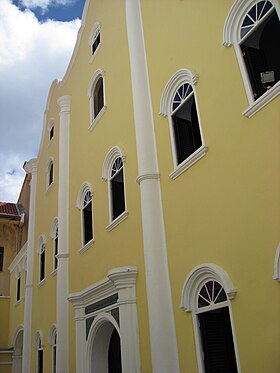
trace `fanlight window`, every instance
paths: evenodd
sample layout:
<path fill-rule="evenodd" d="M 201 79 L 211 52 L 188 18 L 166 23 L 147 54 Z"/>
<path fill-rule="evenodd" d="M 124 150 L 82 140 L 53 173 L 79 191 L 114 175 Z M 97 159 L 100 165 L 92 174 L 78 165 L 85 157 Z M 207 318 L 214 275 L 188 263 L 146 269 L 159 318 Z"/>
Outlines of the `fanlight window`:
<path fill-rule="evenodd" d="M 218 282 L 214 281 L 207 281 L 202 287 L 199 293 L 198 300 L 198 308 L 201 308 L 209 306 L 226 301 L 227 301 L 227 297 L 225 292 L 223 288 Z"/>
<path fill-rule="evenodd" d="M 196 106 L 193 88 L 189 83 L 183 83 L 176 92 L 172 104 L 172 111 L 171 115 L 173 128 L 173 132 L 177 159 L 177 166 L 181 163 L 202 146 L 202 140 Z"/>
<path fill-rule="evenodd" d="M 112 220 L 113 220 L 123 213 L 125 210 L 125 198 L 124 183 L 123 166 L 123 162 L 121 157 L 118 157 L 113 164 L 111 171 L 110 185 L 111 187 L 111 199 L 112 205 L 111 203 L 112 211 Z"/>
<path fill-rule="evenodd" d="M 255 100 L 257 99 L 273 86 L 280 80 L 280 56 L 277 41 L 280 41 L 280 27 L 279 18 L 274 7 L 270 1 L 261 1 L 254 4 L 245 16 L 242 23 L 240 31 L 240 46 L 245 65 L 247 70 L 248 76 L 251 86 L 252 93 Z"/>

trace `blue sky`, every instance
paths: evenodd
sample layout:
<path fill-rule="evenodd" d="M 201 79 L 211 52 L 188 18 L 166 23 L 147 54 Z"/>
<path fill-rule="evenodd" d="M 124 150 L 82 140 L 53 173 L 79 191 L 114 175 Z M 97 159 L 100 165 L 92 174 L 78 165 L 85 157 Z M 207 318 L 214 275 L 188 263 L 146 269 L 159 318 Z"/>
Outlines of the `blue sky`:
<path fill-rule="evenodd" d="M 18 197 L 25 174 L 22 168 L 23 163 L 29 159 L 37 157 L 43 123 L 43 118 L 48 92 L 53 80 L 64 76 L 67 67 L 75 44 L 85 0 L 0 0 L 0 202 L 16 202 Z"/>

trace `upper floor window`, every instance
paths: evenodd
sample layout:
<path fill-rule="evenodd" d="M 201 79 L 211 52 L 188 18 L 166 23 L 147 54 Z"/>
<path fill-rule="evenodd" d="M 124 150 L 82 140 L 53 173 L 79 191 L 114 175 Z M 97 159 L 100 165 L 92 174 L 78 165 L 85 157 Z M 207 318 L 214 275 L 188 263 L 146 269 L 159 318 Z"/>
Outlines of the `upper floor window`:
<path fill-rule="evenodd" d="M 55 325 L 51 325 L 53 326 L 50 328 L 48 341 L 52 348 L 52 373 L 56 373 L 57 352 L 57 329 Z"/>
<path fill-rule="evenodd" d="M 15 273 L 16 281 L 16 302 L 19 302 L 21 297 L 21 271 L 19 266 L 17 266 L 16 269 Z"/>
<path fill-rule="evenodd" d="M 245 115 L 251 116 L 279 94 L 280 90 L 280 55 L 278 52 L 278 40 L 280 40 L 279 6 L 276 1 L 268 1 L 236 0 L 228 16 L 224 30 L 224 45 L 229 46 L 234 44 L 243 77 L 248 98 L 251 107 L 244 112 Z"/>
<path fill-rule="evenodd" d="M 102 176 L 104 180 L 108 180 L 109 196 L 109 209 L 110 223 L 107 229 L 110 230 L 127 216 L 126 205 L 125 187 L 124 166 L 124 157 L 122 152 L 120 148 L 114 146 L 108 154 L 104 162 Z"/>
<path fill-rule="evenodd" d="M 44 367 L 43 358 L 43 348 L 42 335 L 40 331 L 37 331 L 35 339 L 35 346 L 37 353 L 36 369 L 36 373 L 43 373 L 43 365 Z"/>
<path fill-rule="evenodd" d="M 53 118 L 51 119 L 50 120 L 48 124 L 48 129 L 49 141 L 53 141 L 52 140 L 54 136 L 54 120 Z"/>
<path fill-rule="evenodd" d="M 51 230 L 51 234 L 50 235 L 53 240 L 53 271 L 56 271 L 58 267 L 58 257 L 57 259 L 58 251 L 58 221 L 56 217 L 55 219 Z"/>
<path fill-rule="evenodd" d="M 92 129 L 100 117 L 101 117 L 105 110 L 105 101 L 104 78 L 104 71 L 102 70 L 97 70 L 90 82 L 88 90 L 88 94 L 90 99 L 90 129 Z"/>
<path fill-rule="evenodd" d="M 88 43 L 91 49 L 91 57 L 90 62 L 92 62 L 97 52 L 100 47 L 101 41 L 101 33 L 100 35 L 101 26 L 99 22 L 96 22 L 93 27 L 89 36 Z"/>
<path fill-rule="evenodd" d="M 168 116 L 171 138 L 171 142 L 173 157 L 174 171 L 169 175 L 173 178 L 177 177 L 185 170 L 191 166 L 206 153 L 207 149 L 204 143 L 203 135 L 199 117 L 194 86 L 197 81 L 197 76 L 192 71 L 185 69 L 181 69 L 173 75 L 167 84 L 162 95 L 160 113 L 165 116 Z"/>
<path fill-rule="evenodd" d="M 53 158 L 50 158 L 47 165 L 46 172 L 46 184 L 48 190 L 53 183 L 54 181 L 54 162 Z"/>
<path fill-rule="evenodd" d="M 45 278 L 45 261 L 46 263 L 45 257 L 45 253 L 46 241 L 45 236 L 41 236 L 39 242 L 38 250 L 39 258 L 39 283 L 43 281 Z"/>
<path fill-rule="evenodd" d="M 85 182 L 82 186 L 79 193 L 77 201 L 77 206 L 81 211 L 81 221 L 82 247 L 80 252 L 86 250 L 93 242 L 94 237 L 93 236 L 93 219 L 92 196 L 92 188 L 89 183 Z"/>

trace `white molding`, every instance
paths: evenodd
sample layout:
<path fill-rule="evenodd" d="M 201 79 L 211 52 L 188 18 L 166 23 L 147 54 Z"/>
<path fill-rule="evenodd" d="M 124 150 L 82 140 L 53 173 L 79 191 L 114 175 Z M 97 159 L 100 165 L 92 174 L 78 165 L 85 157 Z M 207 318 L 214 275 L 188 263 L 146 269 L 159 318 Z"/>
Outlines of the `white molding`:
<path fill-rule="evenodd" d="M 88 249 L 92 247 L 95 241 L 93 237 L 89 242 L 87 242 L 84 246 L 79 249 L 79 253 L 81 254 L 88 250 Z"/>
<path fill-rule="evenodd" d="M 88 97 L 90 101 L 90 123 L 89 130 L 92 131 L 95 126 L 105 112 L 106 110 L 106 99 L 105 78 L 105 72 L 103 69 L 99 68 L 94 73 L 88 85 L 87 92 Z M 98 114 L 94 118 L 94 92 L 96 84 L 100 77 L 103 81 L 103 107 Z"/>
<path fill-rule="evenodd" d="M 108 106 L 104 105 L 98 114 L 93 120 L 94 121 L 90 121 L 90 125 L 88 129 L 91 132 L 95 127 L 103 115 L 106 111 L 107 107 Z M 91 119 L 93 115 L 91 113 Z"/>
<path fill-rule="evenodd" d="M 81 186 L 78 193 L 76 201 L 76 206 L 78 209 L 82 209 L 83 207 L 84 199 L 85 195 L 89 190 L 92 196 L 93 194 L 93 188 L 90 182 L 86 181 L 81 185 Z"/>
<path fill-rule="evenodd" d="M 139 185 L 142 181 L 149 180 L 156 180 L 160 178 L 160 176 L 159 172 L 150 172 L 146 171 L 148 172 L 142 172 L 140 176 L 139 174 L 136 179 L 136 181 Z"/>
<path fill-rule="evenodd" d="M 44 343 L 43 342 L 43 332 L 41 330 L 37 330 L 35 334 L 34 343 L 33 347 L 37 350 L 40 348 L 39 346 L 40 341 L 41 343 L 41 348 L 43 348 Z"/>
<path fill-rule="evenodd" d="M 201 284 L 208 280 L 216 280 L 221 284 L 225 291 L 229 300 L 233 299 L 235 296 L 237 291 L 228 275 L 222 268 L 215 264 L 211 263 L 206 263 L 197 266 L 190 272 L 186 279 L 182 289 L 181 298 L 181 308 L 187 312 L 196 311 L 197 307 L 196 308 L 197 290 L 201 285 Z"/>
<path fill-rule="evenodd" d="M 199 160 L 204 156 L 205 156 L 208 150 L 208 147 L 204 145 L 203 145 L 192 154 L 175 168 L 169 175 L 171 179 L 175 179 L 192 166 Z"/>
<path fill-rule="evenodd" d="M 89 35 L 88 41 L 88 45 L 91 46 L 92 46 L 92 45 L 96 39 L 97 36 L 101 29 L 101 25 L 99 21 L 95 22 L 93 26 Z"/>
<path fill-rule="evenodd" d="M 273 279 L 276 280 L 280 281 L 280 242 L 276 250 L 274 264 L 274 272 Z"/>
<path fill-rule="evenodd" d="M 114 162 L 118 157 L 121 157 L 123 162 L 125 162 L 126 157 L 124 152 L 122 148 L 117 146 L 112 147 L 110 150 L 107 154 L 104 160 L 102 170 L 102 179 L 106 181 L 109 179 L 110 179 L 110 172 Z"/>
<path fill-rule="evenodd" d="M 280 92 L 280 81 L 278 81 L 275 85 L 260 97 L 249 106 L 242 114 L 247 117 L 249 118 L 251 117 L 265 106 L 274 99 L 279 96 Z"/>
<path fill-rule="evenodd" d="M 27 253 L 28 241 L 27 241 L 19 252 L 13 260 L 9 266 L 8 269 L 10 273 L 14 271 L 15 268 L 21 261 Z"/>
<path fill-rule="evenodd" d="M 48 336 L 48 344 L 52 346 L 54 343 L 54 339 L 57 333 L 57 328 L 56 324 L 52 324 L 52 326 L 50 328 Z"/>
<path fill-rule="evenodd" d="M 116 218 L 109 224 L 106 226 L 106 230 L 111 231 L 117 226 L 124 220 L 128 217 L 128 213 L 129 212 L 125 211 L 123 213 Z"/>
<path fill-rule="evenodd" d="M 136 266 L 130 266 L 111 269 L 108 273 L 106 277 L 100 281 L 79 292 L 70 294 L 68 298 L 69 302 L 73 305 L 75 311 L 76 331 L 76 371 L 88 373 L 92 371 L 92 356 L 96 354 L 96 344 L 102 349 L 101 343 L 108 341 L 103 333 L 102 326 L 107 322 L 112 331 L 115 327 L 121 337 L 122 371 L 140 373 L 140 363 L 139 340 L 138 330 L 135 287 L 138 270 Z M 85 308 L 90 305 L 118 292 L 118 298 L 117 302 L 110 306 L 104 307 L 89 314 L 85 314 Z M 87 338 L 85 332 L 85 319 L 94 316 L 95 317 Z M 107 312 L 117 307 L 119 308 L 120 326 L 118 325 L 116 320 Z M 100 353 L 97 358 L 102 367 L 102 356 Z M 99 368 L 97 373 L 103 373 L 103 369 Z M 110 334 L 106 336 L 110 338 Z"/>
<path fill-rule="evenodd" d="M 163 116 L 170 115 L 172 111 L 171 106 L 172 108 L 172 101 L 175 93 L 178 88 L 184 83 L 188 83 L 193 86 L 197 84 L 198 80 L 198 74 L 191 70 L 186 68 L 182 68 L 175 72 L 169 80 L 166 85 L 163 91 L 160 103 L 160 110 L 159 114 Z"/>

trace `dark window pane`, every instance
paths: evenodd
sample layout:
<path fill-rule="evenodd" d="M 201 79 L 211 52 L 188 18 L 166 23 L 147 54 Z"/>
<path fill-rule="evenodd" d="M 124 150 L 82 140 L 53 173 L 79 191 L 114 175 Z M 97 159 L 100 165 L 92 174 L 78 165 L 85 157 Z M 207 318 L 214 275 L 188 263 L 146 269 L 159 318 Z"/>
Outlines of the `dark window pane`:
<path fill-rule="evenodd" d="M 85 208 L 83 210 L 83 216 L 84 240 L 84 244 L 88 243 L 93 237 L 92 218 L 92 204 L 90 201 Z"/>
<path fill-rule="evenodd" d="M 43 373 L 43 350 L 39 350 L 38 353 L 38 373 Z"/>
<path fill-rule="evenodd" d="M 94 54 L 100 43 L 100 33 L 99 33 L 94 42 L 92 46 L 92 55 Z"/>
<path fill-rule="evenodd" d="M 53 126 L 50 130 L 49 137 L 50 141 L 53 137 L 54 135 L 54 128 Z"/>
<path fill-rule="evenodd" d="M 94 118 L 96 118 L 96 117 L 103 107 L 104 105 L 103 85 L 103 78 L 100 78 L 97 82 L 95 87 L 94 94 Z"/>
<path fill-rule="evenodd" d="M 20 299 L 21 284 L 21 280 L 20 276 L 17 280 L 17 287 L 16 300 L 19 301 Z"/>
<path fill-rule="evenodd" d="M 45 250 L 43 250 L 40 255 L 40 281 L 42 281 L 45 277 Z"/>
<path fill-rule="evenodd" d="M 125 211 L 125 198 L 124 189 L 123 174 L 123 170 L 120 170 L 111 180 L 112 206 L 113 212 L 112 210 L 113 219 L 117 218 L 120 215 Z"/>
<path fill-rule="evenodd" d="M 4 256 L 4 247 L 0 247 L 0 272 L 4 271 L 3 270 Z"/>
<path fill-rule="evenodd" d="M 49 170 L 49 185 L 51 185 L 53 181 L 53 163 L 51 163 Z"/>

